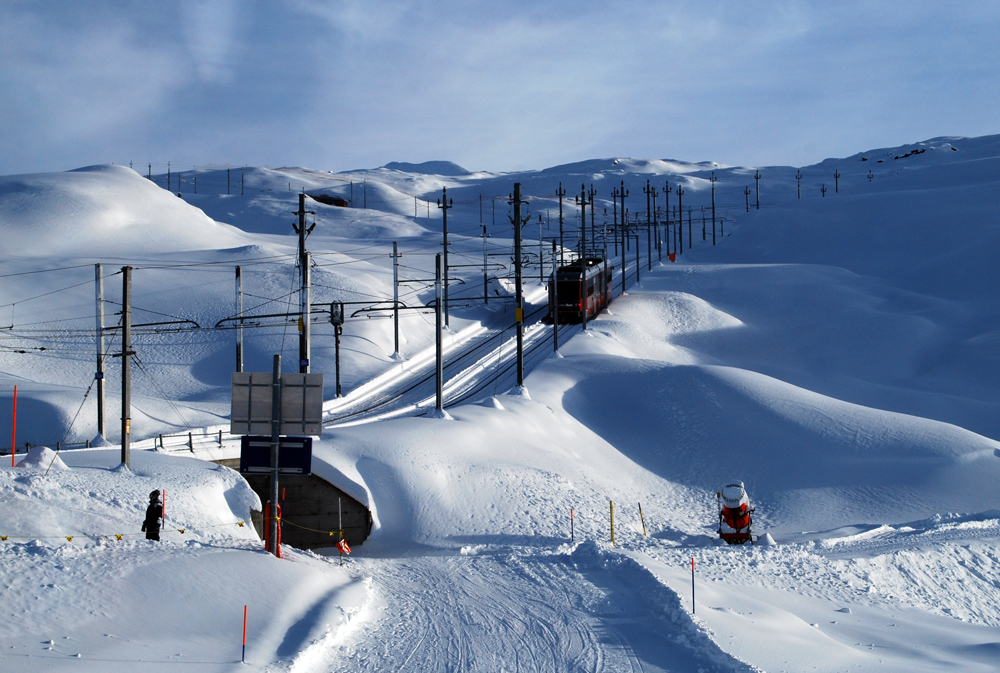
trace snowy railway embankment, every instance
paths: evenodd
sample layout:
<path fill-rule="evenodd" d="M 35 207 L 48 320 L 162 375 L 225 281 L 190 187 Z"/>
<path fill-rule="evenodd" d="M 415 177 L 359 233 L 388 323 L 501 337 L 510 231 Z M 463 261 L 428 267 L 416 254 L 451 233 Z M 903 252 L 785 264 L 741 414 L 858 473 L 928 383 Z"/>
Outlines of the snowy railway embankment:
<path fill-rule="evenodd" d="M 180 661 L 193 670 L 243 670 L 238 661 L 243 604 L 249 606 L 248 663 L 257 670 L 995 671 L 1000 631 L 997 614 L 1000 453 L 1000 360 L 994 357 L 1000 314 L 995 217 L 1000 201 L 1000 138 L 936 139 L 916 146 L 875 150 L 805 168 L 762 167 L 760 210 L 745 208 L 744 191 L 757 169 L 600 159 L 517 176 L 535 211 L 555 210 L 558 185 L 593 181 L 600 201 L 622 183 L 684 185 L 685 249 L 673 262 L 646 261 L 646 231 L 634 230 L 627 246 L 642 245 L 641 281 L 530 373 L 523 391 L 497 389 L 449 409 L 451 420 L 414 416 L 328 428 L 314 449 L 316 460 L 363 489 L 381 524 L 343 568 L 333 559 L 294 551 L 282 562 L 265 555 L 244 521 L 253 496 L 235 474 L 194 459 L 136 450 L 132 474 L 117 467 L 115 449 L 69 452 L 65 470 L 0 469 L 0 565 L 10 627 L 0 640 L 3 670 L 172 670 Z M 262 312 L 294 304 L 294 263 L 282 186 L 293 174 L 342 194 L 347 180 L 307 171 L 250 171 L 251 198 L 199 194 L 194 208 L 122 169 L 94 169 L 77 175 L 5 178 L 0 187 L 0 222 L 30 246 L 29 231 L 76 216 L 97 241 L 116 232 L 137 269 L 137 307 L 212 324 L 232 310 L 231 266 L 246 262 Z M 429 202 L 447 182 L 456 258 L 491 266 L 508 253 L 501 217 L 487 240 L 479 236 L 479 193 L 507 195 L 511 175 L 418 176 L 426 192 L 408 194 L 414 176 L 378 169 L 356 173 L 376 194 L 406 196 L 406 211 L 319 208 L 313 246 L 326 302 L 360 292 L 380 301 L 392 293 L 391 243 L 398 237 L 415 287 L 406 301 L 426 306 L 428 265 L 441 243 L 439 219 L 408 216 L 412 197 Z M 25 390 L 25 436 L 92 436 L 90 410 L 80 402 L 92 374 L 92 280 L 33 271 L 88 263 L 108 251 L 61 246 L 4 262 L 12 350 L 0 353 L 3 376 Z M 136 426 L 147 435 L 225 423 L 233 333 L 145 334 L 137 349 L 150 375 L 136 397 Z M 388 386 L 373 395 L 395 397 L 405 368 L 393 357 L 391 320 L 367 317 L 345 327 L 343 366 L 349 392 L 382 375 Z M 744 482 L 756 508 L 754 530 L 777 544 L 729 548 L 717 540 L 715 491 L 734 477 Z M 295 326 L 271 325 L 247 334 L 247 370 L 295 348 Z M 167 489 L 168 530 L 159 546 L 135 539 L 148 490 Z M 471 292 L 452 315 L 454 334 L 505 319 L 501 298 L 479 305 Z M 432 345 L 432 322 L 415 310 L 403 329 L 402 357 L 414 359 Z M 150 199 L 190 225 L 188 241 L 155 219 L 120 217 Z M 55 220 L 42 217 L 30 192 L 72 190 Z M 723 227 L 713 247 L 710 218 L 699 241 L 700 205 L 709 205 L 713 184 Z M 332 336 L 316 327 L 316 370 L 332 371 Z M 455 287 L 482 287 L 481 266 Z M 206 232 L 217 229 L 227 238 L 221 251 Z M 836 171 L 838 192 L 818 193 Z M 28 336 L 52 351 L 27 352 Z M 52 305 L 31 298 L 51 291 Z"/>

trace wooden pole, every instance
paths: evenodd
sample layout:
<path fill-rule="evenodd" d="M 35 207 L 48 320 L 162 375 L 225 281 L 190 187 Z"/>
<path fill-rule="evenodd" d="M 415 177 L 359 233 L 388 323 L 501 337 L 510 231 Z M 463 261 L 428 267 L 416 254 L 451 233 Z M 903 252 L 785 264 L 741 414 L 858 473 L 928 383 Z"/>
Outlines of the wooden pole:
<path fill-rule="evenodd" d="M 614 516 L 613 501 L 609 501 L 610 503 L 610 522 L 611 542 L 612 546 L 615 546 L 614 529 Z"/>

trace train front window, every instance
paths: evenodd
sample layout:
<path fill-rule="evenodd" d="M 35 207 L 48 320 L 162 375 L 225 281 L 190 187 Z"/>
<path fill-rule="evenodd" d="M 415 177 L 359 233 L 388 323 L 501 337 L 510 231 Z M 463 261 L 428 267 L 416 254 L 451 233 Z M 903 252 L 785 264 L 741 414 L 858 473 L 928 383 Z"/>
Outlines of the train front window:
<path fill-rule="evenodd" d="M 556 287 L 558 300 L 564 304 L 574 304 L 578 302 L 580 297 L 580 285 L 578 281 L 562 281 L 557 283 Z"/>

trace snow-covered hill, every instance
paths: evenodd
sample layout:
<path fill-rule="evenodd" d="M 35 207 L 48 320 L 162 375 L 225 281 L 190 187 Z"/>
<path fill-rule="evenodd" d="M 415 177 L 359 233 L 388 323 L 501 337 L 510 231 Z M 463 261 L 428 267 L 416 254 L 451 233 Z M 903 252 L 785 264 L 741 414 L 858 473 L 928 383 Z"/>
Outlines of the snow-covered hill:
<path fill-rule="evenodd" d="M 0 229 L 21 247 L 0 260 L 0 408 L 18 384 L 18 442 L 50 443 L 94 436 L 92 402 L 81 403 L 93 366 L 93 266 L 135 263 L 136 304 L 149 314 L 191 318 L 206 327 L 232 315 L 232 267 L 239 263 L 259 314 L 295 307 L 292 221 L 299 190 L 353 198 L 350 209 L 306 200 L 318 223 L 308 242 L 316 257 L 314 301 L 376 301 L 392 297 L 390 246 L 398 242 L 411 304 L 429 299 L 427 280 L 441 241 L 441 187 L 456 204 L 448 216 L 456 278 L 452 330 L 508 318 L 501 301 L 481 302 L 482 217 L 490 253 L 509 256 L 508 194 L 516 181 L 532 205 L 526 248 L 559 234 L 557 188 L 566 188 L 564 228 L 574 246 L 581 184 L 596 191 L 596 229 L 612 217 L 611 189 L 626 187 L 629 218 L 646 222 L 646 180 L 673 209 L 684 189 L 684 253 L 647 271 L 643 230 L 642 282 L 527 377 L 526 391 L 490 391 L 481 402 L 451 409 L 452 420 L 413 418 L 331 429 L 315 449 L 316 472 L 351 484 L 372 506 L 377 528 L 344 571 L 321 557 L 293 552 L 289 563 L 269 559 L 239 521 L 252 503 L 236 475 L 190 460 L 138 450 L 133 474 L 118 468 L 115 449 L 63 453 L 68 471 L 22 467 L 0 471 L 1 564 L 13 626 L 0 641 L 5 670 L 127 670 L 186 662 L 198 671 L 235 667 L 242 604 L 254 615 L 248 661 L 261 670 L 755 670 L 994 671 L 997 631 L 1000 446 L 1000 305 L 995 214 L 1000 203 L 1000 137 L 936 139 L 899 148 L 872 150 L 806 167 L 741 167 L 663 160 L 603 159 L 517 174 L 470 173 L 439 161 L 336 174 L 300 169 L 247 169 L 241 196 L 224 168 L 182 173 L 181 199 L 122 167 L 0 179 Z M 205 330 L 141 336 L 137 350 L 150 375 L 139 387 L 134 425 L 140 436 L 225 423 L 233 333 Z M 359 314 L 345 325 L 343 380 L 348 394 L 374 375 L 394 376 L 391 321 Z M 715 491 L 731 477 L 744 480 L 757 510 L 755 530 L 777 544 L 727 548 L 714 535 Z M 146 489 L 166 488 L 183 529 L 157 546 L 113 535 L 137 531 Z M 294 326 L 247 330 L 248 369 L 265 369 L 274 351 L 296 360 Z M 402 358 L 414 358 L 434 344 L 430 317 L 412 312 L 403 324 Z M 332 372 L 331 333 L 317 322 L 314 370 Z M 163 610 L 144 624 L 142 606 L 153 599 Z M 719 239 L 712 246 L 712 173 Z M 610 502 L 614 502 L 616 547 L 610 546 Z M 695 616 L 691 616 L 691 558 L 695 564 Z M 0 413 L 0 438 L 12 429 Z M 109 401 L 117 396 L 110 364 Z"/>

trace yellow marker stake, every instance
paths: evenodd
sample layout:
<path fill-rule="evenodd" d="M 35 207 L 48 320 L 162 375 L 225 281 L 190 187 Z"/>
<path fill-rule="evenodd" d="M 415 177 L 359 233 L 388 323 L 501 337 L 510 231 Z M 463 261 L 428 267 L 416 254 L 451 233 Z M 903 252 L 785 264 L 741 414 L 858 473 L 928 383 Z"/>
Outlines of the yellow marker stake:
<path fill-rule="evenodd" d="M 641 507 L 641 503 L 638 503 L 638 506 L 640 515 L 640 519 L 642 524 L 643 532 L 644 536 L 648 536 L 648 534 L 644 523 L 644 519 Z"/>
<path fill-rule="evenodd" d="M 612 546 L 615 546 L 614 529 L 614 516 L 613 501 L 610 501 L 610 520 L 611 542 Z"/>

